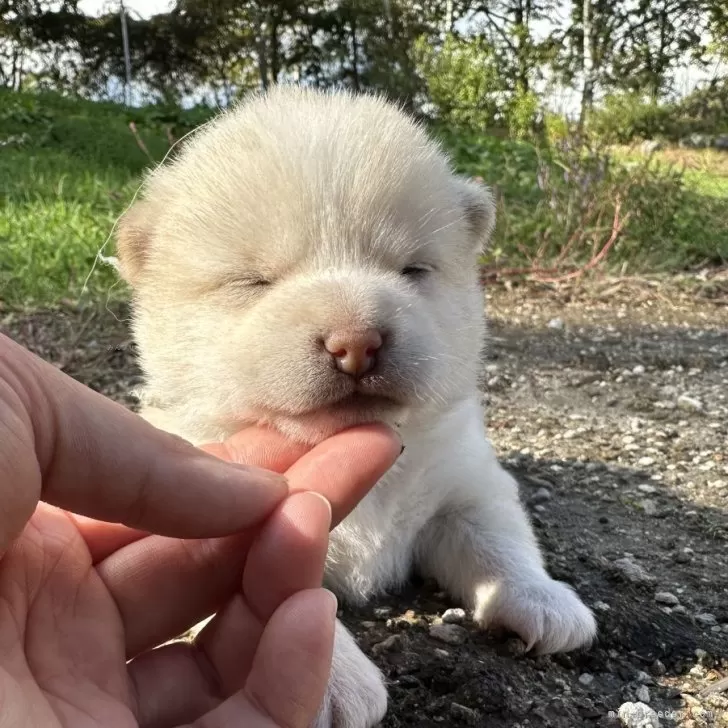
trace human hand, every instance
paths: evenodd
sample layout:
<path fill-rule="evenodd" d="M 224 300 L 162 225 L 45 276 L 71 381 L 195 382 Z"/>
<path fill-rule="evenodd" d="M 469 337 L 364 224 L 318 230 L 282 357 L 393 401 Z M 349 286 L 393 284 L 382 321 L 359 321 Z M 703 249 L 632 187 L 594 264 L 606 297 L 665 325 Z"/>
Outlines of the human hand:
<path fill-rule="evenodd" d="M 320 587 L 329 528 L 346 514 L 396 460 L 400 447 L 397 437 L 383 427 L 358 428 L 340 434 L 312 449 L 290 443 L 276 433 L 253 428 L 207 450 L 240 466 L 228 464 L 152 427 L 120 406 L 78 384 L 0 334 L 0 728 L 146 728 L 307 727 L 316 715 L 329 676 L 336 600 Z M 214 611 L 218 613 L 193 642 L 151 649 L 181 633 Z"/>

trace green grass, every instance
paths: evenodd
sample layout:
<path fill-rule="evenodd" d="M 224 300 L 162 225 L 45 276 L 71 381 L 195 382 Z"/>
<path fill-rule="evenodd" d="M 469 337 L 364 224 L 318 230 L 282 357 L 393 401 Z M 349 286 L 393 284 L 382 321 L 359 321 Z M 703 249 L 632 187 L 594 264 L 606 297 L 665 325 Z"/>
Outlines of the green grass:
<path fill-rule="evenodd" d="M 188 120 L 183 113 L 159 109 L 129 112 L 119 105 L 64 98 L 55 94 L 31 95 L 0 92 L 0 143 L 11 138 L 10 143 L 0 147 L 0 302 L 22 306 L 54 303 L 60 300 L 90 300 L 115 294 L 116 273 L 106 265 L 94 265 L 97 254 L 108 238 L 116 219 L 126 208 L 139 184 L 143 172 L 152 162 L 139 146 L 128 126 L 129 121 L 135 121 L 140 135 L 152 159 L 161 161 L 169 146 L 164 126 L 171 126 L 177 136 L 206 118 L 198 111 L 190 113 Z M 105 250 L 106 255 L 113 255 L 113 242 Z"/>
<path fill-rule="evenodd" d="M 134 120 L 153 160 L 161 160 L 168 149 L 167 127 L 176 138 L 211 116 L 211 110 L 199 109 L 187 112 L 159 107 L 130 111 L 117 105 L 65 98 L 54 94 L 31 95 L 0 92 L 0 303 L 15 306 L 47 305 L 61 300 L 92 301 L 125 294 L 112 269 L 94 263 L 116 220 L 131 200 L 149 160 L 127 127 Z M 668 152 L 662 163 L 616 162 L 604 178 L 584 185 L 578 175 L 588 172 L 595 160 L 585 160 L 572 152 L 539 150 L 530 145 L 451 129 L 438 131 L 462 173 L 479 175 L 498 189 L 500 221 L 486 263 L 510 266 L 538 263 L 544 266 L 557 259 L 569 239 L 573 242 L 562 262 L 571 265 L 583 264 L 608 237 L 616 198 L 621 197 L 628 221 L 606 263 L 635 270 L 661 270 L 728 261 L 728 154 L 693 160 L 682 176 L 670 171 Z M 548 180 L 540 188 L 536 181 L 539 169 L 548 170 Z M 104 252 L 113 255 L 113 243 Z"/>

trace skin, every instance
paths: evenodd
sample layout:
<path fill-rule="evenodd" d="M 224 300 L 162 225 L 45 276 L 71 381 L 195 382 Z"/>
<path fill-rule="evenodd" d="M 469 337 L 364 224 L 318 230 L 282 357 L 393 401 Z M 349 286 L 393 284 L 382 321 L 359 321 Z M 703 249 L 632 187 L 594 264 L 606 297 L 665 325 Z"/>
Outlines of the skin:
<path fill-rule="evenodd" d="M 0 335 L 0 728 L 176 728 L 272 727 L 307 728 L 316 715 L 328 681 L 337 601 L 321 585 L 329 529 L 338 523 L 394 463 L 402 447 L 396 435 L 381 425 L 344 431 L 313 448 L 290 443 L 277 433 L 254 427 L 202 450 L 156 429 L 122 407 L 89 390 Z M 151 650 L 213 612 L 218 613 L 191 644 L 174 644 Z"/>

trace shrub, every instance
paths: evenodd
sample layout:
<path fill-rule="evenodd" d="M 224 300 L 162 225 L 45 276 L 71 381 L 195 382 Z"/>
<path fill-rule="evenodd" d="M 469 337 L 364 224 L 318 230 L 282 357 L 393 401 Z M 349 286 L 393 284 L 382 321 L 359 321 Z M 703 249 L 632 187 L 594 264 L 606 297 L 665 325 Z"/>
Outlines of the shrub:
<path fill-rule="evenodd" d="M 728 261 L 728 219 L 722 211 L 724 200 L 701 195 L 687 184 L 680 170 L 651 158 L 625 162 L 612 157 L 605 146 L 598 143 L 582 145 L 574 136 L 564 137 L 549 147 L 541 148 L 522 142 L 511 142 L 439 128 L 438 133 L 454 157 L 456 166 L 462 173 L 480 176 L 497 190 L 498 218 L 494 239 L 484 261 L 491 265 L 547 269 L 555 267 L 567 270 L 585 266 L 609 244 L 601 260 L 607 264 L 666 270 L 710 262 Z"/>
<path fill-rule="evenodd" d="M 602 106 L 594 110 L 590 117 L 588 126 L 590 133 L 607 143 L 626 143 L 636 139 L 653 139 L 657 137 L 673 137 L 677 130 L 673 110 L 669 105 L 661 105 L 651 100 L 645 100 L 639 93 L 625 93 L 606 96 Z"/>

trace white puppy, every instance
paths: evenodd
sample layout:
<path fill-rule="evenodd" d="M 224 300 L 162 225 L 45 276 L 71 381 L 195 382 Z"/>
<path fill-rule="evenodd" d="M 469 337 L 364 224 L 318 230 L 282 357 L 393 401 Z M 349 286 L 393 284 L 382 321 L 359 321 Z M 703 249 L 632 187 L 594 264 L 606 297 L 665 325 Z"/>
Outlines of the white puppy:
<path fill-rule="evenodd" d="M 380 421 L 397 427 L 407 448 L 395 466 L 331 536 L 326 581 L 344 603 L 357 604 L 403 583 L 413 569 L 433 578 L 471 609 L 479 626 L 502 625 L 519 633 L 529 647 L 544 652 L 571 650 L 592 641 L 596 628 L 593 616 L 569 587 L 549 577 L 513 480 L 498 463 L 486 435 L 478 385 L 485 324 L 476 260 L 494 225 L 494 206 L 488 189 L 454 175 L 444 154 L 422 129 L 398 109 L 377 98 L 286 88 L 248 100 L 194 135 L 176 160 L 149 176 L 143 197 L 121 221 L 118 238 L 120 268 L 135 292 L 134 329 L 146 378 L 146 418 L 195 443 L 224 438 L 251 422 L 268 423 L 293 437 L 313 443 L 356 423 Z M 386 712 L 387 695 L 381 675 L 339 624 L 331 685 L 317 725 L 358 728 L 376 725 Z"/>

